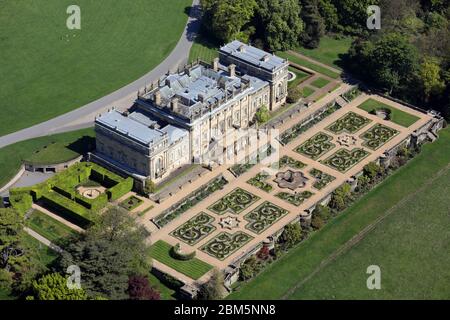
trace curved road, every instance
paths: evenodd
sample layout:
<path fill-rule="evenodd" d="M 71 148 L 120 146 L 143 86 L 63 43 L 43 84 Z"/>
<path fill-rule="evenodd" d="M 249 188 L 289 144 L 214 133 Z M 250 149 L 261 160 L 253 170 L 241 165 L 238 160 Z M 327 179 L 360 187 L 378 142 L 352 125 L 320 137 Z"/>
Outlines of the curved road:
<path fill-rule="evenodd" d="M 34 126 L 0 137 L 0 148 L 21 141 L 37 137 L 84 128 L 92 126 L 96 115 L 104 112 L 113 106 L 119 109 L 124 109 L 131 106 L 137 95 L 137 91 L 154 82 L 169 71 L 175 71 L 178 67 L 183 65 L 187 62 L 192 44 L 200 25 L 200 8 L 199 4 L 200 0 L 193 0 L 192 7 L 189 16 L 188 21 L 181 38 L 174 49 L 166 59 L 154 69 L 137 80 L 108 95 L 101 98 L 75 110 Z"/>

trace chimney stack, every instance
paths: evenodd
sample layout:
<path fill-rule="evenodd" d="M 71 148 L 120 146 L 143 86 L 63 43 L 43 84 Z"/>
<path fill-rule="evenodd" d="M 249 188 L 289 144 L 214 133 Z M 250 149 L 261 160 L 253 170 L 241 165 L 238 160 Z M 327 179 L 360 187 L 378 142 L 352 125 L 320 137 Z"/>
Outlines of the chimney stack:
<path fill-rule="evenodd" d="M 171 104 L 171 110 L 174 112 L 178 112 L 178 100 L 179 102 L 178 98 L 174 97 L 173 99 L 172 97 Z"/>
<path fill-rule="evenodd" d="M 235 77 L 236 73 L 235 71 L 236 69 L 236 65 L 234 64 L 230 64 L 228 68 L 229 70 L 229 76 L 231 77 Z"/>
<path fill-rule="evenodd" d="M 154 103 L 159 106 L 160 104 L 161 106 L 161 93 L 159 89 L 157 89 L 154 94 Z"/>
<path fill-rule="evenodd" d="M 219 58 L 214 58 L 212 66 L 213 66 L 213 70 L 216 72 L 218 71 L 219 67 Z"/>

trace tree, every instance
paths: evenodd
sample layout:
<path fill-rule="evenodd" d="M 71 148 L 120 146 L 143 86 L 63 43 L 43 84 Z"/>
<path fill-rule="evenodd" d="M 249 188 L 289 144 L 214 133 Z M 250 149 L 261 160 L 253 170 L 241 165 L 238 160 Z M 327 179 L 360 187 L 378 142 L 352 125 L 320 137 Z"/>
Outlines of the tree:
<path fill-rule="evenodd" d="M 324 21 L 326 28 L 327 31 L 332 31 L 336 29 L 337 29 L 339 20 L 336 8 L 333 4 L 331 0 L 319 0 L 318 6 L 319 12 Z"/>
<path fill-rule="evenodd" d="M 320 217 L 322 220 L 327 221 L 330 219 L 331 215 L 330 208 L 326 206 L 320 204 L 316 206 L 312 214 L 315 215 L 320 216 Z"/>
<path fill-rule="evenodd" d="M 335 8 L 336 8 L 339 20 L 338 28 L 342 31 L 353 34 L 359 34 L 367 32 L 366 24 L 367 16 L 367 9 L 369 5 L 378 5 L 380 1 L 376 0 L 331 0 L 331 1 Z"/>
<path fill-rule="evenodd" d="M 371 162 L 364 166 L 363 170 L 363 174 L 368 177 L 372 180 L 377 176 L 382 173 L 382 169 L 378 164 L 374 162 Z"/>
<path fill-rule="evenodd" d="M 150 282 L 146 276 L 140 276 L 136 275 L 129 278 L 128 287 L 128 292 L 130 299 L 135 300 L 160 300 L 160 293 L 156 290 L 150 286 Z"/>
<path fill-rule="evenodd" d="M 402 35 L 397 33 L 387 33 L 376 39 L 375 38 L 367 41 L 355 41 L 352 45 L 349 51 L 349 60 L 352 61 L 349 66 L 355 74 L 358 74 L 370 81 L 381 89 L 385 90 L 390 94 L 393 92 L 405 92 L 410 89 L 409 85 L 415 77 L 419 64 L 417 49 L 409 43 L 408 39 Z"/>
<path fill-rule="evenodd" d="M 299 101 L 302 97 L 303 96 L 303 92 L 301 88 L 297 87 L 295 87 L 293 88 L 288 90 L 287 102 L 290 103 L 295 103 Z"/>
<path fill-rule="evenodd" d="M 288 249 L 289 248 L 293 246 L 299 242 L 302 238 L 302 231 L 301 227 L 299 223 L 292 223 L 294 224 L 290 224 L 286 225 L 281 236 L 281 239 Z"/>
<path fill-rule="evenodd" d="M 67 279 L 58 273 L 53 273 L 46 275 L 37 280 L 33 281 L 32 286 L 32 295 L 26 298 L 29 300 L 33 299 L 42 300 L 87 300 L 87 296 L 85 291 L 81 288 L 79 289 L 75 288 L 71 289 L 67 286 Z"/>
<path fill-rule="evenodd" d="M 440 74 L 441 70 L 437 60 L 432 57 L 425 57 L 423 62 L 421 63 L 419 71 L 419 76 L 423 90 L 424 96 L 424 101 L 427 102 L 429 101 L 431 95 L 441 95 L 445 87 L 445 82 L 441 79 Z"/>
<path fill-rule="evenodd" d="M 90 228 L 76 241 L 71 242 L 65 249 L 59 262 L 59 266 L 64 270 L 71 265 L 78 265 L 82 272 L 82 285 L 89 296 L 101 296 L 113 299 L 125 299 L 129 297 L 127 293 L 129 276 L 136 274 L 144 274 L 150 267 L 146 252 L 147 247 L 145 240 L 147 235 L 142 226 L 138 226 L 133 218 L 126 211 L 114 206 L 102 215 L 98 224 Z"/>
<path fill-rule="evenodd" d="M 269 1 L 263 0 L 258 0 L 258 4 L 256 12 L 257 30 L 261 30 L 260 38 L 264 39 L 266 46 L 272 50 L 288 50 L 298 45 L 299 36 L 303 30 L 303 23 L 300 17 L 301 9 L 298 0 L 273 0 Z"/>
<path fill-rule="evenodd" d="M 330 207 L 337 210 L 343 210 L 347 205 L 347 204 L 351 198 L 351 187 L 348 183 L 344 183 L 344 184 L 335 190 L 332 194 L 331 200 L 330 203 Z"/>
<path fill-rule="evenodd" d="M 148 195 L 154 193 L 156 190 L 156 186 L 152 179 L 147 179 L 145 183 L 144 189 L 144 193 Z"/>
<path fill-rule="evenodd" d="M 23 230 L 24 226 L 23 219 L 19 213 L 13 209 L 9 208 L 5 209 L 0 209 L 0 269 L 2 269 L 2 278 L 5 280 L 4 284 L 8 283 L 7 279 L 14 280 L 10 284 L 13 290 L 21 292 L 31 285 L 32 280 L 36 274 L 42 271 L 42 264 L 36 259 L 37 255 L 34 249 L 28 246 L 24 240 L 25 234 Z"/>
<path fill-rule="evenodd" d="M 223 296 L 223 288 L 224 280 L 222 272 L 217 269 L 214 269 L 211 278 L 206 282 L 200 286 L 199 294 L 198 298 L 201 300 L 220 300 Z"/>
<path fill-rule="evenodd" d="M 239 270 L 240 272 L 239 276 L 241 280 L 245 281 L 250 279 L 255 275 L 256 271 L 256 262 L 257 264 L 255 257 L 251 256 L 253 257 L 251 257 L 242 263 Z"/>
<path fill-rule="evenodd" d="M 255 115 L 256 119 L 259 124 L 262 124 L 266 122 L 270 119 L 270 114 L 268 109 L 267 106 L 263 105 L 256 111 Z"/>
<path fill-rule="evenodd" d="M 320 229 L 324 226 L 325 222 L 324 221 L 319 215 L 316 215 L 312 217 L 311 221 L 311 225 L 315 230 L 319 230 Z"/>
<path fill-rule="evenodd" d="M 243 27 L 250 21 L 254 14 L 254 11 L 256 7 L 256 0 L 201 0 L 201 4 L 203 11 L 203 16 L 202 23 L 203 27 L 211 33 L 214 37 L 223 42 L 228 42 L 236 38 L 237 35 L 241 32 Z"/>
<path fill-rule="evenodd" d="M 303 45 L 307 48 L 317 48 L 320 42 L 320 38 L 324 35 L 325 29 L 325 23 L 319 12 L 319 0 L 302 0 L 302 12 L 301 17 L 305 25 L 305 31 L 301 34 L 301 38 Z"/>

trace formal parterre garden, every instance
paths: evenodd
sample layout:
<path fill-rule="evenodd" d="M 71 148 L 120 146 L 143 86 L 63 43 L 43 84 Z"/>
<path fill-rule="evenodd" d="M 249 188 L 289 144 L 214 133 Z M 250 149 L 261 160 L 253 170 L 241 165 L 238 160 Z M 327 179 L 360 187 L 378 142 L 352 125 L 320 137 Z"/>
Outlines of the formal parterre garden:
<path fill-rule="evenodd" d="M 203 239 L 216 230 L 216 227 L 211 223 L 216 219 L 211 216 L 203 212 L 202 212 L 192 218 L 172 232 L 171 235 L 176 238 L 190 245 L 194 245 Z"/>
<path fill-rule="evenodd" d="M 222 215 L 228 212 L 235 214 L 239 214 L 244 210 L 261 198 L 241 188 L 237 188 L 213 204 L 208 209 L 217 214 Z"/>
<path fill-rule="evenodd" d="M 253 237 L 241 231 L 238 231 L 232 234 L 227 232 L 222 232 L 216 236 L 201 248 L 201 250 L 211 256 L 216 258 L 220 260 L 224 260 L 240 248 L 253 239 Z"/>
<path fill-rule="evenodd" d="M 333 176 L 323 172 L 324 171 L 322 171 L 318 169 L 314 168 L 309 171 L 309 173 L 315 180 L 313 184 L 312 185 L 315 189 L 320 190 L 326 187 L 329 183 L 333 182 L 336 178 Z"/>
<path fill-rule="evenodd" d="M 143 205 L 143 200 L 133 195 L 126 199 L 122 201 L 119 205 L 125 209 L 129 211 L 131 211 L 135 209 L 141 205 L 142 203 Z"/>
<path fill-rule="evenodd" d="M 23 214 L 31 208 L 33 202 L 38 202 L 56 214 L 81 227 L 86 227 L 95 222 L 98 216 L 98 212 L 108 204 L 108 202 L 116 200 L 132 190 L 133 186 L 133 180 L 131 177 L 127 178 L 123 178 L 113 173 L 94 163 L 86 162 L 82 162 L 74 165 L 44 182 L 30 187 L 10 189 L 10 197 L 11 205 L 19 212 Z M 107 190 L 100 194 L 95 199 L 85 197 L 77 191 L 77 187 L 88 181 L 95 181 L 102 185 Z"/>
<path fill-rule="evenodd" d="M 228 183 L 221 174 L 220 176 L 216 177 L 206 184 L 199 188 L 193 192 L 188 196 L 180 201 L 176 203 L 153 219 L 152 221 L 160 228 L 164 227 L 166 225 L 206 198 L 215 192 L 222 189 Z"/>
<path fill-rule="evenodd" d="M 291 204 L 295 206 L 299 206 L 300 205 L 306 200 L 315 194 L 309 191 L 303 191 L 301 192 L 293 193 L 283 192 L 277 193 L 276 196 L 281 199 L 286 201 Z"/>
<path fill-rule="evenodd" d="M 256 187 L 266 192 L 271 192 L 273 188 L 271 184 L 265 181 L 267 180 L 271 177 L 270 176 L 267 172 L 264 171 L 259 173 L 255 176 L 249 180 L 248 179 L 247 183 Z"/>
<path fill-rule="evenodd" d="M 366 157 L 371 153 L 361 148 L 355 148 L 351 150 L 343 149 L 339 150 L 328 158 L 323 161 L 324 164 L 338 171 L 343 172 L 347 171 Z"/>
<path fill-rule="evenodd" d="M 363 146 L 367 147 L 373 150 L 376 150 L 390 140 L 399 133 L 398 131 L 389 127 L 385 126 L 381 124 L 377 124 L 359 136 L 364 140 Z"/>
<path fill-rule="evenodd" d="M 331 142 L 333 138 L 329 135 L 322 132 L 318 133 L 299 146 L 295 150 L 296 152 L 306 156 L 314 160 L 319 158 L 326 153 L 336 146 Z"/>
<path fill-rule="evenodd" d="M 372 121 L 367 118 L 357 114 L 353 112 L 349 112 L 326 128 L 327 130 L 332 132 L 338 134 L 345 132 L 352 134 L 358 131 Z"/>
<path fill-rule="evenodd" d="M 243 217 L 244 219 L 249 222 L 246 226 L 247 229 L 257 234 L 260 234 L 272 225 L 277 221 L 288 213 L 288 211 L 268 201 L 266 201 L 260 205 L 256 208 Z"/>
<path fill-rule="evenodd" d="M 282 169 L 280 168 L 290 167 L 294 169 L 303 169 L 307 165 L 302 162 L 291 157 L 285 155 L 281 157 L 278 163 L 278 168 Z"/>

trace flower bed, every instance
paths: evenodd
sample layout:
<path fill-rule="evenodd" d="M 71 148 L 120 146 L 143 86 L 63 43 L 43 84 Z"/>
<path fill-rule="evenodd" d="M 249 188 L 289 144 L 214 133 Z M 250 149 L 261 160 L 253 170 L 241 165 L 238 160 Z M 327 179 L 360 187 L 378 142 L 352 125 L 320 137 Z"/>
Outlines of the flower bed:
<path fill-rule="evenodd" d="M 190 245 L 194 245 L 203 239 L 215 230 L 217 228 L 211 224 L 215 219 L 209 215 L 203 212 L 202 212 L 197 215 L 186 222 L 171 233 L 171 237 L 172 236 Z"/>
<path fill-rule="evenodd" d="M 223 260 L 229 256 L 254 238 L 253 237 L 243 232 L 239 231 L 233 234 L 225 232 L 220 233 L 200 249 L 202 251 L 213 257 L 218 259 Z"/>
<path fill-rule="evenodd" d="M 260 199 L 259 197 L 245 190 L 240 188 L 236 188 L 231 192 L 218 201 L 211 205 L 208 209 L 217 214 L 222 215 L 227 212 L 230 212 L 234 214 L 238 214 Z"/>
<path fill-rule="evenodd" d="M 281 218 L 288 213 L 288 211 L 270 202 L 266 201 L 250 212 L 243 218 L 249 222 L 246 226 L 247 229 L 257 234 L 259 234 L 268 228 Z"/>
<path fill-rule="evenodd" d="M 136 208 L 140 206 L 143 202 L 144 201 L 140 199 L 135 196 L 132 196 L 128 198 L 120 203 L 120 206 L 124 208 L 129 211 L 131 211 Z"/>
<path fill-rule="evenodd" d="M 314 168 L 309 171 L 310 175 L 316 179 L 317 180 L 313 183 L 313 187 L 318 190 L 320 190 L 327 186 L 330 183 L 336 179 L 335 177 L 325 173 L 320 170 Z"/>
<path fill-rule="evenodd" d="M 294 149 L 296 152 L 304 155 L 314 160 L 319 158 L 326 153 L 336 146 L 332 143 L 331 144 L 332 137 L 322 132 L 318 133 L 309 139 L 304 143 Z"/>
<path fill-rule="evenodd" d="M 323 163 L 332 168 L 336 170 L 341 172 L 345 172 L 370 154 L 370 153 L 363 149 L 359 148 L 356 148 L 350 151 L 345 149 L 340 149 L 334 154 L 330 156 L 330 157 L 323 161 Z"/>
<path fill-rule="evenodd" d="M 312 127 L 341 108 L 339 105 L 334 102 L 332 102 L 323 107 L 323 108 L 307 119 L 303 120 L 281 134 L 279 140 L 283 145 L 285 145 L 296 139 L 299 135 L 305 132 Z"/>
<path fill-rule="evenodd" d="M 350 133 L 354 133 L 358 131 L 372 121 L 365 117 L 359 115 L 353 112 L 349 112 L 326 128 L 327 130 L 337 134 L 344 132 Z"/>
<path fill-rule="evenodd" d="M 312 192 L 308 191 L 302 191 L 304 192 L 294 194 L 286 192 L 281 192 L 275 195 L 277 196 L 277 197 L 286 201 L 293 205 L 298 206 L 303 203 L 306 199 L 310 198 L 313 194 Z"/>
<path fill-rule="evenodd" d="M 247 183 L 261 189 L 266 192 L 271 192 L 273 188 L 271 184 L 266 182 L 266 181 L 270 176 L 269 174 L 265 172 L 260 172 L 262 173 L 259 173 L 254 177 L 247 181 Z"/>
<path fill-rule="evenodd" d="M 210 195 L 218 190 L 221 190 L 228 182 L 220 175 L 198 189 L 182 200 L 175 204 L 165 211 L 153 219 L 153 222 L 160 228 L 166 225 L 173 220 L 206 198 Z"/>
<path fill-rule="evenodd" d="M 390 140 L 399 133 L 398 131 L 389 127 L 385 126 L 381 124 L 377 124 L 359 136 L 365 141 L 362 145 L 374 150 L 376 150 Z"/>

